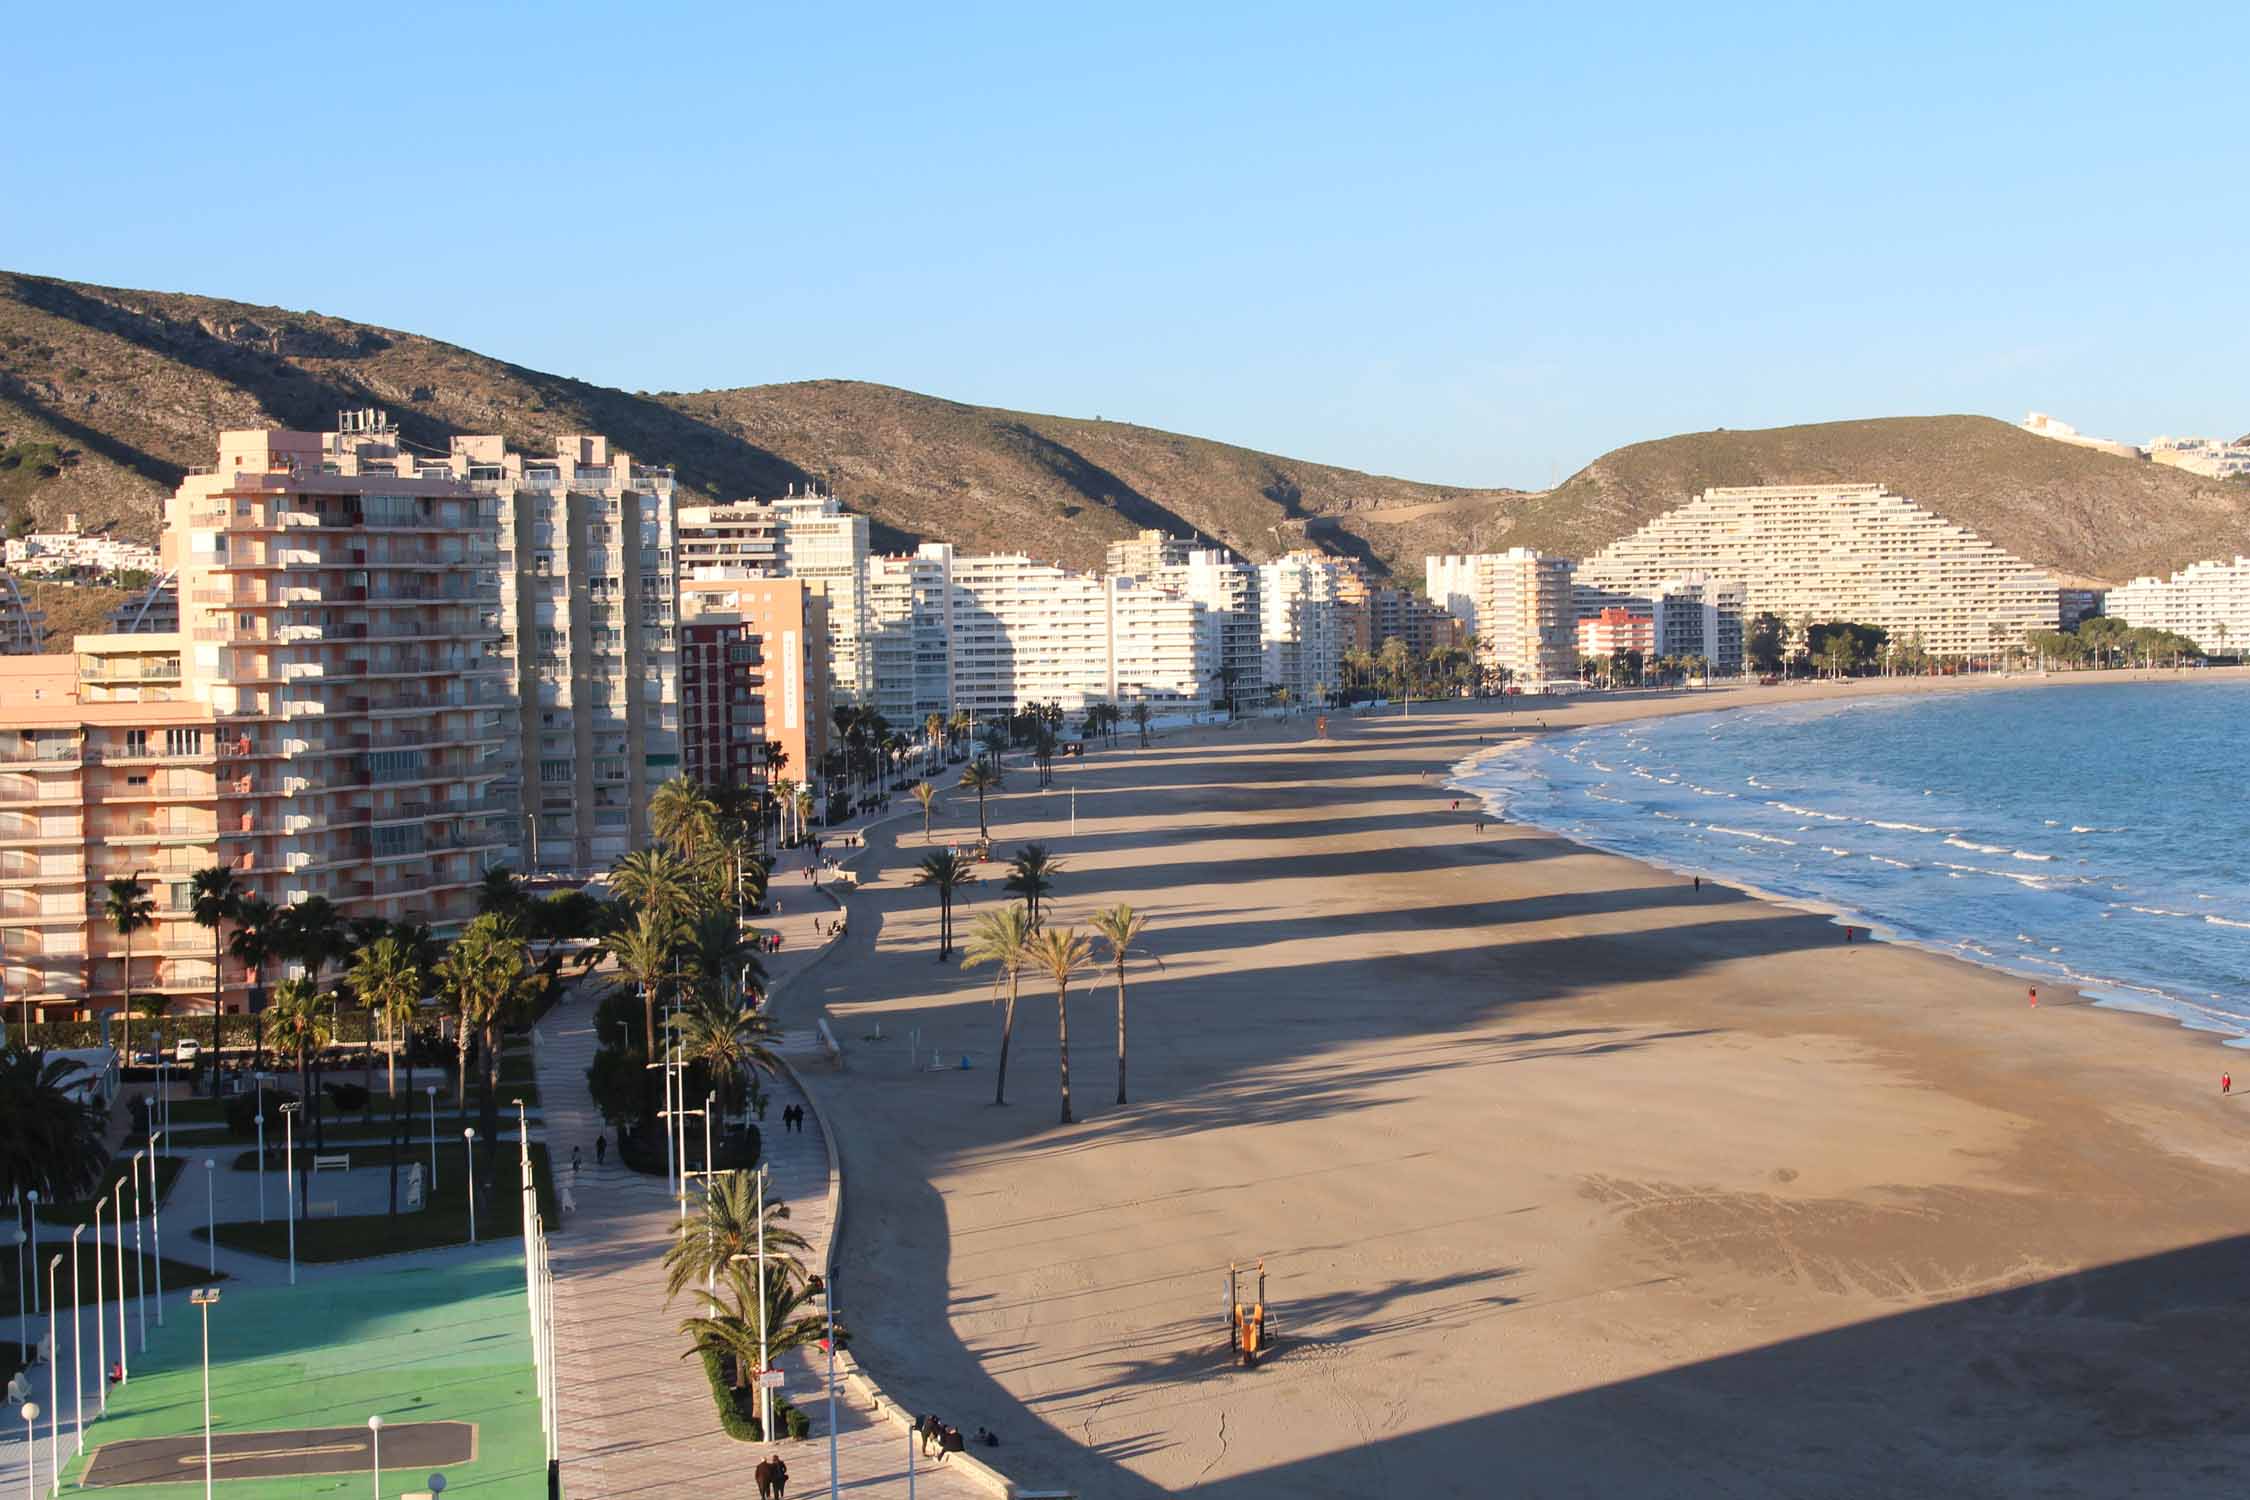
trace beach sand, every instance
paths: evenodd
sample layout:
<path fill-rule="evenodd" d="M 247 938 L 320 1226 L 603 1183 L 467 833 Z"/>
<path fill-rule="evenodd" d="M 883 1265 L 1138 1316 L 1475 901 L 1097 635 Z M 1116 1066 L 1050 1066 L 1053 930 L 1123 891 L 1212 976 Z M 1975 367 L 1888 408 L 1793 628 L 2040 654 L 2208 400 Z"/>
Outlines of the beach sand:
<path fill-rule="evenodd" d="M 1050 921 L 1073 924 L 1122 899 L 1148 915 L 1153 953 L 1129 973 L 1131 1104 L 1116 1105 L 1115 994 L 1105 971 L 1073 985 L 1069 1022 L 1077 1124 L 1059 1127 L 1056 1007 L 1048 980 L 1024 977 L 1004 1109 L 992 1106 L 998 1024 L 990 971 L 936 964 L 936 901 L 909 881 L 925 848 L 918 814 L 872 836 L 846 942 L 781 1002 L 785 1025 L 829 1014 L 849 1066 L 808 1080 L 842 1148 L 847 1189 L 838 1307 L 860 1355 L 897 1399 L 1004 1438 L 991 1457 L 1020 1482 L 1097 1496 L 1636 1495 L 2110 1495 L 2206 1489 L 2249 1469 L 2250 1099 L 2221 1099 L 2218 1074 L 2241 1055 L 2163 1021 L 2095 1009 L 2071 996 L 1905 946 L 1846 942 L 1834 923 L 1510 825 L 1478 833 L 1441 774 L 1488 738 L 1628 716 L 1866 690 L 1849 686 L 1435 708 L 1369 719 L 1197 731 L 1068 763 L 1044 797 L 1026 768 L 991 805 L 996 854 L 1041 838 L 1064 859 Z M 1222 1304 L 1225 1266 L 1265 1259 L 1280 1346 L 1255 1372 L 1231 1367 Z M 975 797 L 948 792 L 937 846 L 974 828 Z M 959 928 L 1006 898 L 993 880 L 956 908 Z"/>

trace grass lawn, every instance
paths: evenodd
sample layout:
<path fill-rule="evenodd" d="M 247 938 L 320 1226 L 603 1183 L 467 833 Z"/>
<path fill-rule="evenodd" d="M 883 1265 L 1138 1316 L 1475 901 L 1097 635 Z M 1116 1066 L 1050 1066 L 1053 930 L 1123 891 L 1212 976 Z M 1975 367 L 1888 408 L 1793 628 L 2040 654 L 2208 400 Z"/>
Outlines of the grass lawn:
<path fill-rule="evenodd" d="M 307 1286 L 228 1287 L 210 1312 L 211 1406 L 214 1433 L 266 1432 L 321 1426 L 363 1428 L 372 1413 L 390 1425 L 443 1419 L 476 1423 L 476 1459 L 446 1470 L 448 1495 L 483 1500 L 542 1500 L 546 1493 L 544 1453 L 525 1310 L 524 1276 L 519 1248 L 497 1247 L 489 1258 L 442 1270 L 405 1267 L 327 1278 Z M 112 1391 L 110 1414 L 87 1429 L 88 1456 L 65 1464 L 64 1486 L 74 1485 L 102 1442 L 200 1434 L 201 1428 L 200 1316 L 181 1306 L 132 1363 L 132 1380 Z M 370 1471 L 358 1466 L 345 1473 L 268 1479 L 223 1478 L 221 1492 L 235 1500 L 285 1500 L 370 1493 Z M 201 1500 L 203 1485 L 199 1465 L 175 1483 L 132 1485 L 134 1500 Z M 384 1470 L 382 1494 L 423 1489 L 426 1473 Z"/>
<path fill-rule="evenodd" d="M 442 1173 L 440 1185 L 421 1212 L 300 1220 L 296 1228 L 297 1259 L 310 1263 L 337 1261 L 465 1243 L 469 1239 L 466 1187 L 459 1170 Z M 476 1216 L 479 1241 L 497 1241 L 521 1234 L 521 1202 L 515 1145 L 503 1142 L 498 1157 L 491 1205 Z M 223 1246 L 283 1259 L 288 1255 L 288 1223 L 281 1219 L 261 1224 L 253 1222 L 220 1223 L 218 1239 Z M 536 1143 L 531 1147 L 541 1215 L 552 1225 L 560 1219 L 545 1147 Z M 198 1227 L 192 1234 L 200 1243 L 205 1233 Z"/>
<path fill-rule="evenodd" d="M 227 1280 L 224 1272 L 215 1277 L 206 1271 L 199 1241 L 192 1245 L 182 1241 L 181 1247 L 189 1251 L 188 1261 L 166 1256 L 161 1263 L 161 1283 L 166 1292 Z M 59 1253 L 65 1258 L 54 1272 L 56 1289 L 66 1311 L 70 1301 L 73 1270 L 68 1231 L 52 1239 L 42 1232 L 37 1261 L 41 1283 L 36 1300 L 43 1309 L 46 1303 L 46 1263 Z M 95 1243 L 89 1234 L 80 1238 L 77 1261 L 81 1301 L 90 1318 L 95 1288 Z M 115 1297 L 118 1278 L 115 1241 L 102 1246 L 101 1283 L 105 1300 Z M 0 1317 L 15 1317 L 19 1311 L 17 1278 L 10 1276 L 0 1280 Z M 124 1285 L 128 1297 L 136 1294 L 139 1286 L 137 1260 L 128 1234 L 124 1258 Z M 158 1273 L 152 1269 L 150 1291 L 156 1291 Z M 145 1257 L 153 1267 L 157 1258 L 151 1253 Z"/>
<path fill-rule="evenodd" d="M 91 1223 L 96 1195 L 113 1204 L 114 1187 L 121 1179 L 127 1182 L 125 1198 L 128 1214 L 132 1211 L 134 1194 L 130 1179 L 132 1172 L 130 1152 L 114 1161 L 103 1177 L 100 1193 L 75 1201 L 41 1205 L 37 1215 L 43 1223 L 70 1225 Z M 156 1158 L 157 1204 L 164 1201 L 184 1164 L 184 1158 L 166 1154 Z M 147 1209 L 145 1184 L 143 1188 L 143 1213 Z M 105 1223 L 109 1212 L 105 1207 Z"/>

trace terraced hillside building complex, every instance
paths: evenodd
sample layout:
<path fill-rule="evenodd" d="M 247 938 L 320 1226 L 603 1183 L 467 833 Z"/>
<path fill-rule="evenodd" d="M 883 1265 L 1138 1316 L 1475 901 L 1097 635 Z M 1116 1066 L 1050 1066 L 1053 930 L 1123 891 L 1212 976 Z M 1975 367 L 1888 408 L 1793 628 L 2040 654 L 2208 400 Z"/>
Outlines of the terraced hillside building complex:
<path fill-rule="evenodd" d="M 1693 573 L 1740 582 L 1746 615 L 1777 614 L 1794 629 L 1808 622 L 1846 621 L 1883 628 L 1895 642 L 1917 641 L 1931 654 L 1965 659 L 2020 641 L 2031 630 L 2057 628 L 2061 608 L 2058 579 L 1877 483 L 1712 488 L 1578 564 L 1577 584 L 1613 595 L 1650 598 L 1670 580 Z"/>
<path fill-rule="evenodd" d="M 446 933 L 473 915 L 482 873 L 505 854 L 508 801 L 495 795 L 513 713 L 495 657 L 489 500 L 450 476 L 326 472 L 319 434 L 260 431 L 221 433 L 216 470 L 188 475 L 169 505 L 162 552 L 178 576 L 181 628 L 175 633 L 78 637 L 76 656 L 0 661 L 0 698 L 10 709 L 0 740 L 0 942 L 7 994 L 60 1017 L 117 1009 L 126 998 L 125 945 L 101 914 L 106 880 L 139 875 L 156 901 L 154 926 L 133 938 L 131 990 L 207 1006 L 215 992 L 238 1010 L 245 976 L 212 973 L 212 933 L 193 924 L 189 884 L 198 869 L 225 868 L 247 890 L 278 905 L 323 896 L 344 916 L 423 921 Z"/>
<path fill-rule="evenodd" d="M 2168 631 L 2193 639 L 2205 653 L 2237 654 L 2250 649 L 2250 557 L 2237 557 L 2230 562 L 2211 560 L 2197 562 L 2167 578 L 2141 577 L 2108 592 L 2105 604 L 2106 613 L 2130 626 Z"/>

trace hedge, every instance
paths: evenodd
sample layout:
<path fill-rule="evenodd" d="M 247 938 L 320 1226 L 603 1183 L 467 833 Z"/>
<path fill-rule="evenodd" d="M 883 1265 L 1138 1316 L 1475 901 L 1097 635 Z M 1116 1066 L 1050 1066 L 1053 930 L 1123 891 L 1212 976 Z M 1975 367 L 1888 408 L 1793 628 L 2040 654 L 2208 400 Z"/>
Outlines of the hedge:
<path fill-rule="evenodd" d="M 739 1441 L 755 1443 L 766 1441 L 756 1414 L 755 1388 L 738 1392 L 750 1401 L 752 1411 L 745 1413 L 737 1404 L 737 1389 L 726 1382 L 723 1358 L 718 1351 L 706 1347 L 700 1353 L 717 1409 L 721 1427 L 729 1436 Z M 799 1408 L 777 1396 L 774 1401 L 775 1414 L 789 1438 L 802 1440 L 810 1434 L 810 1418 Z"/>

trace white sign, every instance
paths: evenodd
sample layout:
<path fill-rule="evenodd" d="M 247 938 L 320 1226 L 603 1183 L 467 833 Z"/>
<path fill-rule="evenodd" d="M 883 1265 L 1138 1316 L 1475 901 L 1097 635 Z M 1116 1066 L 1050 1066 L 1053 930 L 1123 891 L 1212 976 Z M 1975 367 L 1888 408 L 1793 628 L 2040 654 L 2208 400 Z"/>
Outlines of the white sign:
<path fill-rule="evenodd" d="M 783 1372 L 776 1370 L 761 1371 L 756 1377 L 754 1383 L 757 1388 L 777 1391 L 783 1387 L 784 1379 Z"/>

